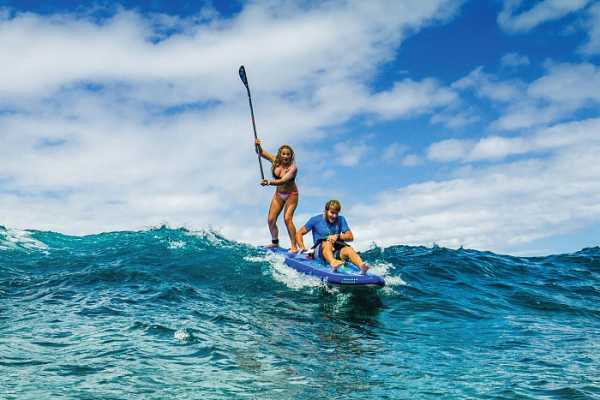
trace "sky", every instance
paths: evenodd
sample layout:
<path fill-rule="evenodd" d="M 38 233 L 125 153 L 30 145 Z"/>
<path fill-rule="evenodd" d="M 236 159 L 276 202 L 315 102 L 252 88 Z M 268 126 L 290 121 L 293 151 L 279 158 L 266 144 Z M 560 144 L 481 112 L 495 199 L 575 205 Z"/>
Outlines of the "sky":
<path fill-rule="evenodd" d="M 261 187 L 246 91 L 238 76 L 239 65 L 245 65 L 252 94 L 258 135 L 271 153 L 284 143 L 292 146 L 296 154 L 300 200 L 295 219 L 297 227 L 322 210 L 327 199 L 339 199 L 358 247 L 404 245 L 460 247 L 526 256 L 573 252 L 597 244 L 600 231 L 600 3 L 588 0 L 490 1 L 409 0 L 397 1 L 124 1 L 118 2 L 0 1 L 0 224 L 8 228 L 45 230 L 78 235 L 161 226 L 216 230 L 228 238 L 257 245 L 271 240 L 265 219 L 274 188 Z M 288 238 L 280 218 L 280 236 L 285 246 Z"/>

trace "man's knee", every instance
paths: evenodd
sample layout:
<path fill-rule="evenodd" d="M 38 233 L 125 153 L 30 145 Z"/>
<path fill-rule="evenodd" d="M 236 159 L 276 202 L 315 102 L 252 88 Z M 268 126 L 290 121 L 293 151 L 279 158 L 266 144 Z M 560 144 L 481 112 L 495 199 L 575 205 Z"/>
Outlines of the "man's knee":
<path fill-rule="evenodd" d="M 349 257 L 356 253 L 354 249 L 352 247 L 348 246 L 344 247 L 340 250 L 340 255 L 344 257 Z"/>

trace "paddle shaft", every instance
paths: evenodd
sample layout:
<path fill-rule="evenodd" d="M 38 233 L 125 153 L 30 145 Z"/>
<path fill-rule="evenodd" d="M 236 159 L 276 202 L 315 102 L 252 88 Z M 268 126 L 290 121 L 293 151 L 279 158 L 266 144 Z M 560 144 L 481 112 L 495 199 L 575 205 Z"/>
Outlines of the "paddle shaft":
<path fill-rule="evenodd" d="M 251 114 L 252 125 L 255 139 L 258 139 L 256 129 L 255 119 L 253 109 L 251 98 L 251 94 L 245 71 L 244 66 L 240 66 L 239 73 L 241 79 L 245 86 L 247 90 L 248 97 Z M 261 177 L 264 181 L 264 173 L 262 164 L 261 153 L 260 149 L 258 144 L 255 144 L 255 148 L 258 155 L 259 166 L 260 168 Z"/>

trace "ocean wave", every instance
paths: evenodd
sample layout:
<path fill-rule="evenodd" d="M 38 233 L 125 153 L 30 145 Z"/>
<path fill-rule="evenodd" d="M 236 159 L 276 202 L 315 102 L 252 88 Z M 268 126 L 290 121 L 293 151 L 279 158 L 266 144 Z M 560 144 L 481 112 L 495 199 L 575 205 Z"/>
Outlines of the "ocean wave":
<path fill-rule="evenodd" d="M 386 282 L 384 289 L 332 287 L 289 268 L 281 257 L 229 239 L 209 229 L 195 231 L 163 226 L 139 231 L 110 232 L 85 236 L 71 236 L 52 232 L 0 229 L 0 326 L 3 375 L 0 379 L 0 388 L 18 398 L 39 392 L 40 397 L 51 397 L 67 386 L 91 393 L 108 386 L 105 398 L 126 392 L 137 398 L 151 391 L 169 397 L 186 397 L 191 383 L 200 391 L 211 390 L 218 381 L 224 398 L 250 392 L 264 398 L 320 398 L 332 394 L 319 389 L 336 386 L 335 398 L 383 397 L 388 391 L 399 397 L 428 393 L 425 397 L 442 397 L 452 391 L 476 398 L 507 396 L 588 396 L 598 384 L 594 371 L 599 362 L 596 337 L 600 331 L 600 248 L 588 248 L 576 253 L 541 257 L 515 257 L 474 250 L 402 246 L 372 247 L 361 255 Z M 132 385 L 131 376 L 150 378 Z M 499 382 L 496 386 L 476 382 Z"/>

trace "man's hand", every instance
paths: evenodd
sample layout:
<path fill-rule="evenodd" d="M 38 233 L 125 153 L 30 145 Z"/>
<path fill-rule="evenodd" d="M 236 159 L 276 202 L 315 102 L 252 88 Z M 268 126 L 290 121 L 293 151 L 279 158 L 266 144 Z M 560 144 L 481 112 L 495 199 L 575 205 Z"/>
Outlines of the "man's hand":
<path fill-rule="evenodd" d="M 333 235 L 331 235 L 327 237 L 327 241 L 332 242 L 330 243 L 334 243 L 339 239 L 339 235 L 337 234 Z"/>

